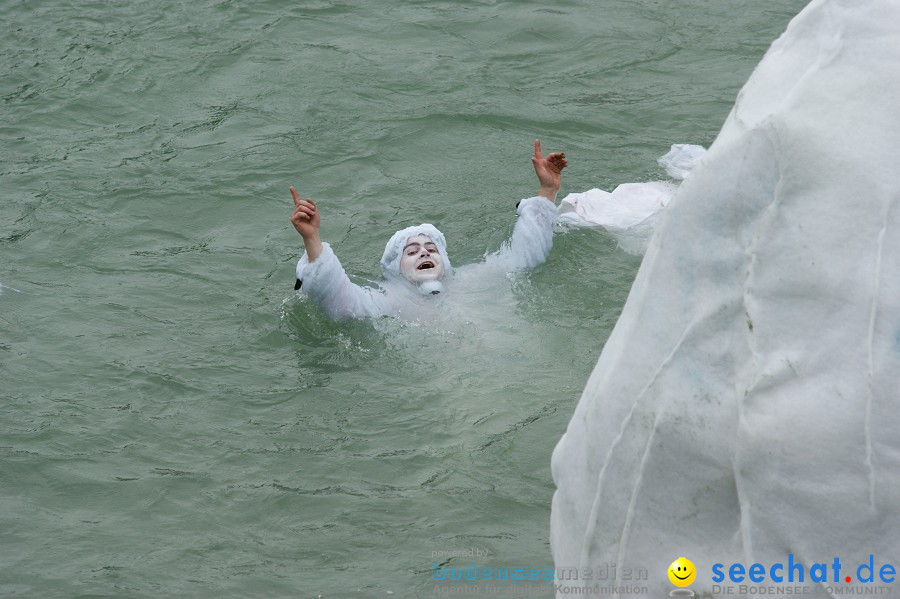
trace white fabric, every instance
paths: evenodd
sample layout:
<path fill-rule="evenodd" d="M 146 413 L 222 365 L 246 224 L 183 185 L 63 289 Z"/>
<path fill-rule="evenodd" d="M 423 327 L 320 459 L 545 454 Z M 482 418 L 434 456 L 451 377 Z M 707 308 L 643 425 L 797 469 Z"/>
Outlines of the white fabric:
<path fill-rule="evenodd" d="M 377 316 L 391 311 L 390 302 L 386 301 L 383 291 L 356 285 L 350 281 L 338 259 L 328 243 L 323 243 L 323 250 L 316 260 L 310 263 L 305 252 L 298 266 L 298 274 L 303 282 L 301 292 L 307 295 L 323 309 L 332 319 L 339 320 L 356 317 Z"/>
<path fill-rule="evenodd" d="M 677 184 L 665 181 L 621 184 L 610 193 L 596 188 L 580 193 L 572 193 L 563 198 L 559 206 L 559 221 L 566 225 L 580 227 L 602 227 L 611 233 L 626 252 L 639 255 L 645 252 L 656 223 L 658 216 L 674 195 L 678 188 Z M 706 152 L 702 146 L 686 144 L 673 144 L 669 152 L 658 159 L 658 163 L 665 168 L 670 176 L 680 181 L 687 177 Z"/>
<path fill-rule="evenodd" d="M 552 505 L 551 544 L 556 567 L 596 567 L 599 563 L 649 571 L 646 597 L 665 597 L 673 588 L 664 569 L 680 555 L 692 560 L 699 572 L 691 588 L 699 596 L 712 596 L 712 564 L 724 563 L 725 583 L 742 596 L 727 577 L 729 564 L 786 563 L 789 555 L 804 565 L 811 597 L 824 590 L 810 583 L 809 566 L 839 558 L 844 567 L 835 588 L 858 586 L 857 567 L 874 556 L 876 579 L 880 564 L 900 565 L 900 214 L 900 169 L 896 168 L 900 127 L 896 100 L 900 95 L 900 3 L 895 0 L 812 0 L 771 47 L 744 88 L 715 143 L 663 213 L 624 308 L 552 459 L 552 473 L 557 486 Z M 899 581 L 887 586 L 871 583 L 866 588 L 896 593 Z"/>
<path fill-rule="evenodd" d="M 674 179 L 681 181 L 688 177 L 691 171 L 695 168 L 706 153 L 706 149 L 702 146 L 689 144 L 673 144 L 668 153 L 661 157 L 657 161 L 666 171 L 668 175 Z"/>
<path fill-rule="evenodd" d="M 623 183 L 610 193 L 595 188 L 585 192 L 568 194 L 561 202 L 559 208 L 560 221 L 581 226 L 601 226 L 610 230 L 623 230 L 635 227 L 645 222 L 667 205 L 677 188 L 674 184 L 666 182 Z"/>
<path fill-rule="evenodd" d="M 553 239 L 553 228 L 557 220 L 557 209 L 554 203 L 545 198 L 539 196 L 521 200 L 516 211 L 518 218 L 511 238 L 499 251 L 486 255 L 485 265 L 508 271 L 533 268 L 545 261 L 552 247 Z"/>
<path fill-rule="evenodd" d="M 444 288 L 452 292 L 454 282 L 465 281 L 472 272 L 489 268 L 504 272 L 535 267 L 545 260 L 552 246 L 553 227 L 556 221 L 556 206 L 545 198 L 535 197 L 521 201 L 517 210 L 518 218 L 511 238 L 499 251 L 486 256 L 485 263 L 464 266 L 450 273 L 444 236 L 431 225 L 411 227 L 396 233 L 387 244 L 382 261 L 386 278 L 378 287 L 361 287 L 351 282 L 329 244 L 325 243 L 322 254 L 311 264 L 305 252 L 297 266 L 297 277 L 303 281 L 301 292 L 317 303 L 332 319 L 339 320 L 387 315 L 402 317 L 413 317 L 421 314 L 437 299 L 419 294 L 413 286 L 399 277 L 399 259 L 402 248 L 408 238 L 420 234 L 428 235 L 437 244 L 445 259 L 448 272 L 444 278 Z"/>

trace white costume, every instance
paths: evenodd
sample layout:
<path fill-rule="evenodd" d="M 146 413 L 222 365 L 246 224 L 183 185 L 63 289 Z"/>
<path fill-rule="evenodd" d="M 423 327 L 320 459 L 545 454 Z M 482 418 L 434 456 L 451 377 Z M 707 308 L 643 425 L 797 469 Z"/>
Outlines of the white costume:
<path fill-rule="evenodd" d="M 445 268 L 444 282 L 451 286 L 457 272 L 451 268 L 443 234 L 429 223 L 397 231 L 386 246 L 381 262 L 386 280 L 377 288 L 357 286 L 351 282 L 329 244 L 323 242 L 323 252 L 311 263 L 305 252 L 297 266 L 298 285 L 302 284 L 302 291 L 314 301 L 332 318 L 337 320 L 388 315 L 401 316 L 413 314 L 431 299 L 400 276 L 400 259 L 407 240 L 415 235 L 425 235 L 435 243 L 444 262 Z M 520 201 L 517 210 L 518 219 L 510 240 L 498 251 L 487 256 L 484 263 L 469 265 L 456 270 L 463 271 L 488 268 L 502 273 L 536 267 L 545 260 L 552 246 L 553 228 L 557 218 L 557 206 L 546 198 L 537 196 Z M 434 283 L 435 292 L 443 286 Z"/>

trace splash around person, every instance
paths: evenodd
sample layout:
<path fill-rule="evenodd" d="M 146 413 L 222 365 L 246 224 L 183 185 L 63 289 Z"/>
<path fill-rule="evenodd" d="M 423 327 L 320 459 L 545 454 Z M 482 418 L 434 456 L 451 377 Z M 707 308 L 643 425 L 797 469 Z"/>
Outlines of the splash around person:
<path fill-rule="evenodd" d="M 405 306 L 419 302 L 425 297 L 440 296 L 454 271 L 448 255 L 445 236 L 433 225 L 426 223 L 397 231 L 387 243 L 381 261 L 385 280 L 376 287 L 362 287 L 351 282 L 329 244 L 320 240 L 319 231 L 321 217 L 316 204 L 310 199 L 302 199 L 294 187 L 289 187 L 294 203 L 291 223 L 303 239 L 305 252 L 298 263 L 295 289 L 299 289 L 321 307 L 330 318 L 337 320 L 392 315 L 403 316 Z M 539 190 L 536 196 L 522 200 L 517 206 L 518 219 L 510 240 L 497 252 L 487 255 L 484 262 L 465 266 L 457 270 L 475 269 L 504 272 L 532 268 L 544 262 L 552 246 L 553 228 L 557 217 L 556 198 L 561 182 L 561 172 L 568 165 L 564 153 L 560 152 L 542 156 L 540 140 L 535 140 L 532 163 L 539 182 Z"/>

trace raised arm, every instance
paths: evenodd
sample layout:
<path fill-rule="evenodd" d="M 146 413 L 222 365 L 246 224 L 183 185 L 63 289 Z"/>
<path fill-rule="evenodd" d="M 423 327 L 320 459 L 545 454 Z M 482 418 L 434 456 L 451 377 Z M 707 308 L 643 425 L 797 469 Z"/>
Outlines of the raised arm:
<path fill-rule="evenodd" d="M 294 210 L 291 217 L 292 224 L 303 239 L 306 252 L 297 264 L 297 281 L 295 289 L 300 288 L 334 320 L 342 320 L 379 315 L 383 312 L 380 294 L 370 289 L 365 289 L 351 282 L 336 256 L 328 244 L 321 241 L 319 234 L 320 217 L 315 204 L 312 200 L 301 198 L 293 186 L 289 188 L 294 202 Z"/>
<path fill-rule="evenodd" d="M 561 172 L 568 165 L 563 152 L 550 153 L 547 157 L 542 156 L 540 140 L 534 140 L 534 154 L 531 160 L 539 181 L 539 191 L 537 195 L 520 201 L 517 205 L 517 221 L 510 239 L 501 250 L 487 257 L 486 263 L 512 270 L 532 268 L 544 262 L 552 247 L 553 237 L 553 228 L 557 218 L 555 199 L 561 183 Z"/>

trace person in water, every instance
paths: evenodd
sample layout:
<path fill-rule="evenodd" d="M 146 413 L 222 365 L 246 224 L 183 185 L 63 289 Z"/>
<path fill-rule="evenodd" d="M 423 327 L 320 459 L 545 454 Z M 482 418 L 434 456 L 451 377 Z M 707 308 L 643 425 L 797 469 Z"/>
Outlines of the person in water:
<path fill-rule="evenodd" d="M 289 187 L 295 204 L 291 222 L 304 241 L 305 252 L 298 263 L 296 289 L 300 289 L 335 320 L 403 314 L 409 306 L 421 305 L 426 298 L 441 295 L 456 274 L 448 257 L 445 237 L 435 226 L 426 223 L 397 231 L 388 242 L 380 262 L 386 279 L 378 288 L 362 287 L 352 283 L 328 243 L 321 241 L 319 234 L 320 216 L 316 204 L 310 199 L 302 199 L 294 187 Z M 553 228 L 557 218 L 556 196 L 560 187 L 561 171 L 568 165 L 564 153 L 560 152 L 542 156 L 540 141 L 535 139 L 532 161 L 539 183 L 539 190 L 536 196 L 522 200 L 517 204 L 517 221 L 510 239 L 501 250 L 487 256 L 484 263 L 462 267 L 459 271 L 475 267 L 492 268 L 506 272 L 534 267 L 544 262 L 552 246 Z"/>

